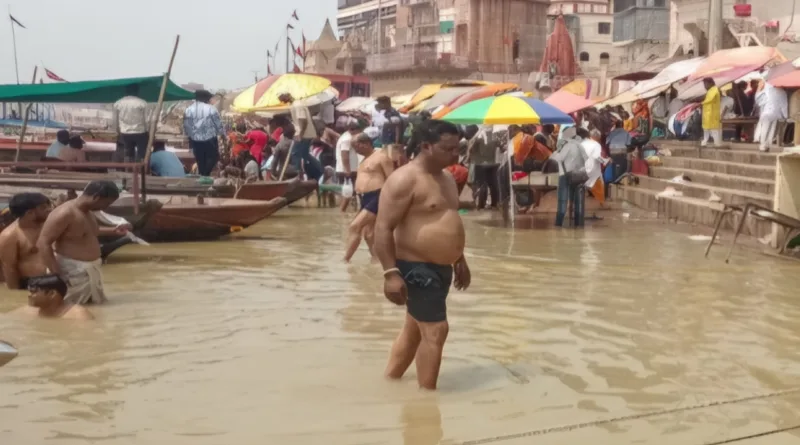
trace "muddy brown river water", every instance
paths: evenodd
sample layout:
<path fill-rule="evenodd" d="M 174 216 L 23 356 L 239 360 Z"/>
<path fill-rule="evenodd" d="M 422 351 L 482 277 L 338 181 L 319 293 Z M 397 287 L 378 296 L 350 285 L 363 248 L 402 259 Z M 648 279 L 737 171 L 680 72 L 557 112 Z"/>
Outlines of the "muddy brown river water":
<path fill-rule="evenodd" d="M 727 266 L 720 247 L 704 260 L 702 242 L 689 240 L 687 232 L 661 223 L 608 219 L 581 231 L 546 229 L 508 231 L 469 214 L 465 219 L 473 284 L 466 293 L 452 292 L 449 298 L 451 330 L 437 394 L 418 391 L 413 369 L 402 382 L 387 382 L 381 377 L 389 347 L 403 320 L 403 311 L 382 298 L 380 270 L 361 249 L 350 266 L 341 262 L 345 218 L 335 210 L 289 209 L 227 241 L 126 247 L 114 254 L 105 269 L 109 305 L 93 309 L 99 319 L 86 323 L 20 319 L 0 313 L 0 337 L 18 346 L 21 356 L 0 370 L 0 445 L 156 444 L 187 445 L 243 444 L 502 444 L 702 444 L 800 424 L 800 395 L 789 395 L 604 424 L 532 437 L 518 436 L 544 428 L 705 404 L 800 387 L 800 276 L 797 264 L 741 250 Z M 24 293 L 0 292 L 0 312 L 6 313 L 25 303 Z M 786 433 L 743 443 L 800 444 L 800 435 Z"/>

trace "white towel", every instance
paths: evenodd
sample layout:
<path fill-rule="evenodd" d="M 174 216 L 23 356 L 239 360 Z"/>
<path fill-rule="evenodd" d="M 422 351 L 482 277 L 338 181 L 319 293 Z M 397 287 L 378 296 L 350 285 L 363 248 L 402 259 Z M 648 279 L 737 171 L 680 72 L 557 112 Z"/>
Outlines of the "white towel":
<path fill-rule="evenodd" d="M 100 258 L 90 262 L 75 260 L 56 253 L 56 258 L 63 273 L 67 280 L 68 287 L 68 291 L 64 301 L 73 304 L 85 304 L 90 303 L 101 304 L 107 301 L 103 287 L 103 278 L 101 268 L 102 262 Z"/>

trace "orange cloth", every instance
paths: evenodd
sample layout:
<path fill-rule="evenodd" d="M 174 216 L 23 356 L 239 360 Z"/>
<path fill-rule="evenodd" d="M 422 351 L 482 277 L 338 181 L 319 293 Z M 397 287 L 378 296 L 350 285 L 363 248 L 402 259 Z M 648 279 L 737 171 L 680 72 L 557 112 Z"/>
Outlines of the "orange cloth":
<path fill-rule="evenodd" d="M 605 198 L 605 191 L 604 182 L 601 176 L 595 183 L 590 192 L 593 197 L 601 204 L 604 204 Z"/>
<path fill-rule="evenodd" d="M 229 140 L 231 148 L 231 157 L 235 158 L 242 152 L 249 149 L 248 145 L 244 142 L 248 139 L 244 135 L 239 133 L 235 131 L 231 131 L 228 135 Z"/>
<path fill-rule="evenodd" d="M 512 140 L 514 155 L 514 160 L 516 164 L 521 165 L 525 159 L 532 158 L 538 161 L 544 161 L 548 159 L 552 153 L 549 148 L 535 140 L 535 138 L 528 134 L 519 132 Z"/>
<path fill-rule="evenodd" d="M 459 195 L 468 181 L 469 171 L 467 168 L 459 164 L 455 164 L 445 168 L 454 178 L 458 187 Z"/>

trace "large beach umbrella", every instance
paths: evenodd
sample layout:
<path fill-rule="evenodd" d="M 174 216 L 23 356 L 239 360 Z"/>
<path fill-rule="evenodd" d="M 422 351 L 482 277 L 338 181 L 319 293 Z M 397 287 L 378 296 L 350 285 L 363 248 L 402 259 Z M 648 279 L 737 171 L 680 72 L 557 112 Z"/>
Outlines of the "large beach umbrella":
<path fill-rule="evenodd" d="M 776 87 L 785 88 L 796 88 L 800 87 L 800 57 L 792 61 L 788 61 L 780 65 L 771 68 L 767 74 L 766 81 Z"/>
<path fill-rule="evenodd" d="M 534 98 L 504 95 L 475 100 L 457 108 L 443 117 L 444 120 L 460 124 L 553 124 L 572 124 L 573 120 L 570 116 L 551 105 Z"/>
<path fill-rule="evenodd" d="M 325 92 L 331 85 L 330 80 L 319 76 L 295 73 L 284 74 L 269 76 L 249 87 L 236 97 L 232 106 L 235 111 L 244 112 L 262 111 L 277 108 L 284 106 L 279 99 L 280 94 L 289 93 L 296 100 L 306 99 Z"/>
<path fill-rule="evenodd" d="M 441 119 L 451 122 L 461 124 L 517 124 L 521 125 L 528 124 L 574 124 L 573 118 L 551 105 L 531 97 L 515 95 L 503 95 L 480 99 L 467 103 L 447 114 Z M 512 169 L 508 167 L 509 177 L 509 190 L 513 191 Z M 509 205 L 510 218 L 513 225 L 514 219 L 514 205 Z M 511 150 L 507 150 L 510 165 L 513 154 Z"/>
<path fill-rule="evenodd" d="M 472 101 L 488 97 L 501 95 L 506 93 L 519 91 L 518 85 L 511 83 L 497 83 L 480 87 L 475 90 L 462 94 L 456 98 L 445 104 L 433 114 L 433 119 L 439 119 L 446 115 L 453 110 Z"/>

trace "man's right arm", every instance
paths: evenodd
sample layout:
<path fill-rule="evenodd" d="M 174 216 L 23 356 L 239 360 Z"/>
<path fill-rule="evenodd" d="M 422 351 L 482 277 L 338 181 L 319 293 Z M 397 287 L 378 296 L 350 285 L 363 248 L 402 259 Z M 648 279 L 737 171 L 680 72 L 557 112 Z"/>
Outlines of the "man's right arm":
<path fill-rule="evenodd" d="M 414 182 L 412 171 L 407 168 L 402 168 L 388 178 L 381 191 L 381 197 L 374 232 L 375 243 L 374 247 L 375 253 L 385 271 L 396 267 L 396 252 L 394 238 L 394 230 L 406 215 L 413 199 L 412 191 Z"/>
<path fill-rule="evenodd" d="M 45 222 L 37 242 L 37 247 L 44 265 L 54 274 L 61 275 L 61 270 L 55 257 L 55 253 L 53 249 L 53 245 L 61 236 L 66 230 L 69 224 L 69 214 L 63 211 L 63 207 L 55 209 L 50 215 Z"/>
<path fill-rule="evenodd" d="M 8 289 L 16 290 L 19 289 L 19 284 L 20 278 L 17 267 L 18 263 L 18 250 L 16 241 L 10 236 L 6 236 L 1 238 L 0 239 L 0 262 L 2 262 L 2 270 Z"/>

